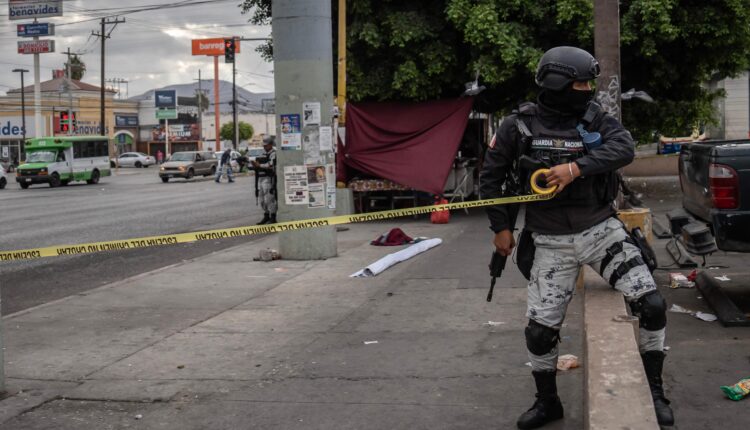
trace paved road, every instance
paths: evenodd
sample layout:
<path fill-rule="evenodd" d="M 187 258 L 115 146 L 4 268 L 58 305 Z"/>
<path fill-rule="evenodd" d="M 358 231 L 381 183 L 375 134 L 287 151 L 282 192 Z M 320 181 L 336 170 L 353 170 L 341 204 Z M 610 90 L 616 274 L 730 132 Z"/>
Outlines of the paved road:
<path fill-rule="evenodd" d="M 253 224 L 261 217 L 263 211 L 255 205 L 253 176 L 239 177 L 234 184 L 216 184 L 209 178 L 198 178 L 188 181 L 177 179 L 164 184 L 157 178 L 157 170 L 152 167 L 147 169 L 122 169 L 113 177 L 104 178 L 99 185 L 78 184 L 55 189 L 40 184 L 23 191 L 14 182 L 0 192 L 0 249 L 9 250 L 120 239 Z M 204 242 L 166 247 L 82 256 L 60 257 L 24 262 L 0 263 L 0 282 L 3 315 L 83 291 L 130 276 L 235 245 L 251 239 L 241 238 L 219 242 Z"/>

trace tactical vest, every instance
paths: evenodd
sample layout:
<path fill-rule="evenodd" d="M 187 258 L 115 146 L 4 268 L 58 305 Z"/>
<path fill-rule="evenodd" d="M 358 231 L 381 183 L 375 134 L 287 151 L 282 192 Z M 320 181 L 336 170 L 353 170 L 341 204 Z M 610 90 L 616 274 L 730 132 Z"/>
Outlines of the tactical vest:
<path fill-rule="evenodd" d="M 548 167 L 570 163 L 587 154 L 579 131 L 574 128 L 559 130 L 551 129 L 544 125 L 537 114 L 537 106 L 532 103 L 525 103 L 519 107 L 517 114 L 520 121 L 517 125 L 520 140 L 519 157 L 524 154 L 542 162 Z M 615 171 L 595 175 L 578 177 L 553 199 L 544 203 L 544 207 L 575 206 L 602 204 L 610 204 L 616 197 L 619 186 Z M 584 114 L 583 122 L 586 127 L 597 126 L 603 114 L 598 105 Z M 528 187 L 528 179 L 532 172 L 519 168 L 518 178 L 524 187 Z M 525 124 L 527 130 L 521 130 Z M 593 129 L 588 131 L 597 131 Z"/>
<path fill-rule="evenodd" d="M 256 173 L 256 177 L 275 177 L 275 157 L 276 153 L 275 149 L 273 149 L 262 156 L 255 159 L 260 164 L 265 164 L 269 162 L 273 155 L 274 161 L 273 168 L 258 168 Z"/>

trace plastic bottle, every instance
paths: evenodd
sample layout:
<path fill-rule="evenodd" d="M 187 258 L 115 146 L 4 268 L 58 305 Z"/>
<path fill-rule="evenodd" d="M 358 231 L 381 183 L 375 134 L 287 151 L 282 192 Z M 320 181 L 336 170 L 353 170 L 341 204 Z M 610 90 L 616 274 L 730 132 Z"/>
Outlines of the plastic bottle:
<path fill-rule="evenodd" d="M 749 394 L 750 394 L 750 378 L 745 378 L 740 381 L 736 384 L 732 386 L 721 386 L 720 389 L 732 400 L 738 401 Z"/>

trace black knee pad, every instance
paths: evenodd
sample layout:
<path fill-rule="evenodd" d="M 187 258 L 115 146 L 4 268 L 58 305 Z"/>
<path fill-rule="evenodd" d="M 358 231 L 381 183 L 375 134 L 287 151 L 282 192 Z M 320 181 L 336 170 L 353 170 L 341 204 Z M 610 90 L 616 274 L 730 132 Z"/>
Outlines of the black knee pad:
<path fill-rule="evenodd" d="M 630 305 L 633 314 L 639 317 L 639 326 L 647 330 L 654 331 L 665 328 L 666 324 L 666 315 L 667 305 L 665 300 L 659 292 L 654 290 L 631 302 Z"/>
<path fill-rule="evenodd" d="M 529 323 L 525 329 L 526 342 L 528 350 L 533 354 L 539 356 L 549 353 L 556 345 L 559 340 L 559 331 L 540 324 L 533 320 L 530 320 Z"/>

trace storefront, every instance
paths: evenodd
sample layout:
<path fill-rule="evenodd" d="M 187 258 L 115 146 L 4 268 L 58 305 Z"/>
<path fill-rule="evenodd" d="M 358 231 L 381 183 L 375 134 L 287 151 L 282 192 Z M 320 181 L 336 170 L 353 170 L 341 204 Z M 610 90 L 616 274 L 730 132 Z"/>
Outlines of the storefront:
<path fill-rule="evenodd" d="M 164 150 L 167 139 L 164 123 L 153 127 L 152 132 L 151 140 L 148 144 L 148 154 L 156 156 L 157 151 L 167 152 L 171 153 L 189 151 L 198 151 L 203 149 L 200 140 L 200 135 L 198 123 L 188 124 L 170 124 L 168 140 L 169 144 L 169 151 Z"/>
<path fill-rule="evenodd" d="M 4 165 L 18 165 L 23 158 L 23 147 L 22 143 L 24 134 L 23 119 L 20 114 L 17 116 L 10 116 L 0 117 L 0 162 Z M 34 137 L 34 117 L 26 115 L 26 137 Z"/>
<path fill-rule="evenodd" d="M 136 138 L 138 131 L 139 122 L 137 113 L 115 113 L 115 124 L 114 143 L 117 153 L 120 154 L 127 152 L 132 152 L 136 150 Z"/>

